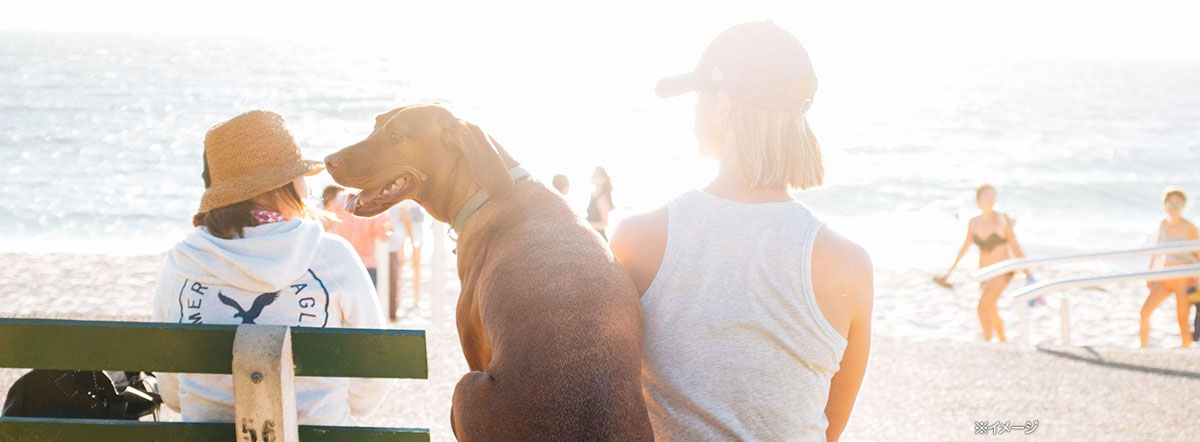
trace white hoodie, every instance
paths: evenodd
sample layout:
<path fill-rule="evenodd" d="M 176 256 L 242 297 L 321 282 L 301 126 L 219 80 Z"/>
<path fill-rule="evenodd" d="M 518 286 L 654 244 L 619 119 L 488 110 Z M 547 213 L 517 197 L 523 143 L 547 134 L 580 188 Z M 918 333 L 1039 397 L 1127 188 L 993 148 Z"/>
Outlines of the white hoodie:
<path fill-rule="evenodd" d="M 159 277 L 153 305 L 152 320 L 158 322 L 220 324 L 255 323 L 310 327 L 385 328 L 376 292 L 358 255 L 344 239 L 324 232 L 319 222 L 297 219 L 245 228 L 243 238 L 228 240 L 213 236 L 203 227 L 197 228 L 171 250 Z M 295 384 L 299 425 L 356 425 L 353 418 L 367 415 L 377 407 L 392 385 L 392 380 L 374 379 L 296 377 Z M 232 422 L 234 417 L 232 378 L 228 375 L 159 373 L 160 385 L 166 405 L 180 412 L 185 422 Z"/>

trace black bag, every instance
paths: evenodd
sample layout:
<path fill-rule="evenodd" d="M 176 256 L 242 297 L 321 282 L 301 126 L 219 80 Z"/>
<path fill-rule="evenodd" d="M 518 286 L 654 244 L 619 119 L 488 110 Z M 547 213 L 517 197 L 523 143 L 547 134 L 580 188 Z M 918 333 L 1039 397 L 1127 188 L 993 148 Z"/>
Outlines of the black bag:
<path fill-rule="evenodd" d="M 9 417 L 77 418 L 84 419 L 137 420 L 151 414 L 156 422 L 161 401 L 156 378 L 151 374 L 136 372 L 72 371 L 37 369 L 23 375 L 10 387 L 0 416 Z"/>

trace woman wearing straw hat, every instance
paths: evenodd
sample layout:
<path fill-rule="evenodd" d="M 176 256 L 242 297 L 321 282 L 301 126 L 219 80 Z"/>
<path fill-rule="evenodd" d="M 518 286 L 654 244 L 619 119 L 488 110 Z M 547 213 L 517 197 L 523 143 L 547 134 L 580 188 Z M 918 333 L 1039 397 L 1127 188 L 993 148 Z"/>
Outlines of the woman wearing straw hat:
<path fill-rule="evenodd" d="M 719 173 L 707 187 L 683 194 L 660 209 L 624 220 L 618 227 L 611 242 L 615 257 L 626 267 L 642 295 L 644 330 L 643 390 L 657 440 L 836 440 L 845 426 L 866 370 L 873 291 L 871 260 L 863 249 L 828 228 L 788 191 L 819 185 L 824 178 L 819 147 L 804 118 L 817 84 L 807 54 L 796 39 L 771 22 L 751 22 L 726 30 L 711 43 L 693 72 L 659 81 L 659 96 L 698 91 L 694 127 L 701 154 L 720 161 Z"/>
<path fill-rule="evenodd" d="M 337 327 L 382 328 L 384 324 L 376 294 L 360 259 L 345 240 L 326 233 L 302 198 L 308 194 L 303 178 L 321 171 L 322 162 L 305 160 L 279 114 L 253 110 L 211 128 L 205 138 L 203 181 L 206 187 L 193 222 L 197 228 L 171 249 L 158 280 L 151 320 L 162 322 L 220 324 L 271 324 L 304 327 Z M 380 403 L 392 384 L 386 380 L 304 377 L 295 379 L 299 423 L 309 425 L 355 425 L 354 417 L 367 415 Z M 163 374 L 160 381 L 165 403 L 180 412 L 184 421 L 231 422 L 234 416 L 232 379 L 229 375 Z"/>

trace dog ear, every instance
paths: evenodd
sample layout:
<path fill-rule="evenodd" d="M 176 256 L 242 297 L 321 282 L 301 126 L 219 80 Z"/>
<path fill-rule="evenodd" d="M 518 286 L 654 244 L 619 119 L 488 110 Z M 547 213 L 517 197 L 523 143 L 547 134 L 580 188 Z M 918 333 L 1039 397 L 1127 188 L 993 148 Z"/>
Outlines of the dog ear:
<path fill-rule="evenodd" d="M 461 152 L 476 182 L 492 197 L 504 196 L 513 188 L 513 181 L 508 171 L 498 146 L 476 125 L 449 117 L 443 130 L 443 141 L 447 147 Z"/>

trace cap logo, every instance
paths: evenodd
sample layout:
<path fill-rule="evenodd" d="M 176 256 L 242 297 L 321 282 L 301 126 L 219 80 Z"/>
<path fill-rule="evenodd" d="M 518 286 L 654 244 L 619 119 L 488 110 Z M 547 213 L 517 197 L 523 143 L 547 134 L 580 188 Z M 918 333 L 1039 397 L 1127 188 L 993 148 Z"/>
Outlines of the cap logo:
<path fill-rule="evenodd" d="M 724 81 L 724 77 L 723 74 L 718 68 L 714 68 L 712 72 L 711 80 L 715 81 Z"/>

